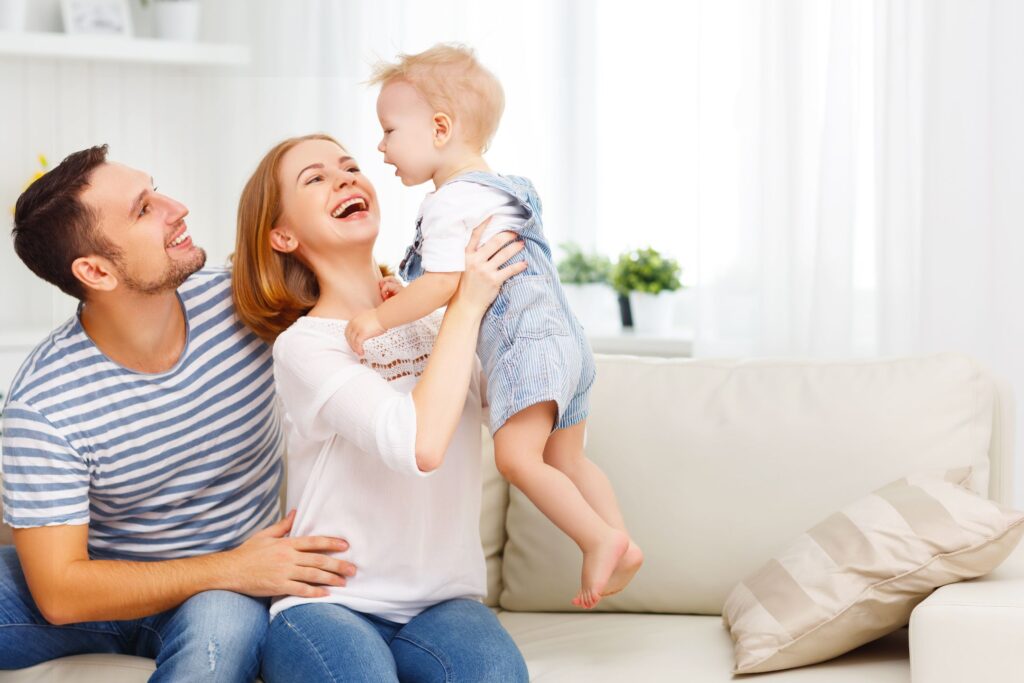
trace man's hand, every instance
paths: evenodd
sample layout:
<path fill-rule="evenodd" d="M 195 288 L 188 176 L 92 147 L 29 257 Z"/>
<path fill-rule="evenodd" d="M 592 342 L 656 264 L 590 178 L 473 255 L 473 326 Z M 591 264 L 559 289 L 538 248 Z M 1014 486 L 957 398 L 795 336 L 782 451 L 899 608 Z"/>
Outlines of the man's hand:
<path fill-rule="evenodd" d="M 254 535 L 239 547 L 223 553 L 223 558 L 228 564 L 227 570 L 233 578 L 229 589 L 255 597 L 270 597 L 282 595 L 292 595 L 302 597 L 324 597 L 329 591 L 323 586 L 345 586 L 346 579 L 355 575 L 356 568 L 351 563 L 331 557 L 329 553 L 343 552 L 348 549 L 348 542 L 339 538 L 316 536 L 290 538 L 286 537 L 292 526 L 295 514 L 293 509 L 284 519 Z"/>
<path fill-rule="evenodd" d="M 387 300 L 399 293 L 402 290 L 404 286 L 399 279 L 393 276 L 387 276 L 379 282 L 380 291 L 383 299 Z"/>
<path fill-rule="evenodd" d="M 384 333 L 387 329 L 381 323 L 376 309 L 370 309 L 358 315 L 348 322 L 345 333 L 346 339 L 357 355 L 364 356 L 364 351 L 363 345 L 366 340 Z"/>

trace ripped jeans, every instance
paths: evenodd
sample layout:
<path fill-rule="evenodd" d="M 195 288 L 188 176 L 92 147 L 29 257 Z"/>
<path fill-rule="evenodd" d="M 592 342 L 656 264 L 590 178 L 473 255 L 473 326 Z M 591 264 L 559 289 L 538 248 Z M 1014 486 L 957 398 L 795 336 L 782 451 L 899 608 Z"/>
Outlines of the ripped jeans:
<path fill-rule="evenodd" d="M 209 591 L 195 595 L 177 608 L 144 618 L 124 621 L 92 622 L 55 626 L 45 620 L 32 599 L 13 546 L 2 546 L 0 550 L 0 670 L 22 668 L 69 655 L 92 653 L 128 654 L 156 659 L 157 669 L 150 681 L 254 681 L 259 670 L 262 643 L 269 625 L 268 602 L 227 591 Z"/>

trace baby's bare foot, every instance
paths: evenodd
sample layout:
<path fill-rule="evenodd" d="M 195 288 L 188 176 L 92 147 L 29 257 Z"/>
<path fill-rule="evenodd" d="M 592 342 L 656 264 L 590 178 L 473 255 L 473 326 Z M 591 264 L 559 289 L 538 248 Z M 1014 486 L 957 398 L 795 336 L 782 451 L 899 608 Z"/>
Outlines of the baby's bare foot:
<path fill-rule="evenodd" d="M 630 539 L 624 532 L 617 530 L 612 530 L 598 546 L 584 553 L 581 589 L 572 602 L 576 605 L 589 610 L 598 604 L 609 581 L 619 564 L 621 559 L 629 549 Z"/>
<path fill-rule="evenodd" d="M 640 548 L 630 540 L 627 550 L 621 557 L 617 566 L 608 581 L 601 596 L 609 596 L 618 593 L 630 582 L 643 563 L 644 557 Z"/>

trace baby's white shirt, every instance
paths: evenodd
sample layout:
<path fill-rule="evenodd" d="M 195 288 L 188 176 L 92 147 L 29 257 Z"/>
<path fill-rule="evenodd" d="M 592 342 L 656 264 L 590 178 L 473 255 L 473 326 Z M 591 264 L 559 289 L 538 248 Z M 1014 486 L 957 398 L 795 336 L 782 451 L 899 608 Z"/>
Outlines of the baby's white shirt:
<path fill-rule="evenodd" d="M 479 241 L 481 245 L 500 231 L 507 230 L 516 231 L 523 226 L 527 217 L 526 211 L 514 197 L 499 189 L 468 181 L 454 181 L 445 184 L 425 197 L 420 207 L 420 230 L 423 238 L 422 249 L 422 265 L 426 272 L 461 272 L 465 270 L 465 250 L 473 229 L 489 216 L 493 216 Z"/>
<path fill-rule="evenodd" d="M 418 469 L 415 458 L 416 414 L 411 393 L 430 356 L 442 316 L 436 312 L 419 321 L 399 326 L 365 342 L 363 361 L 350 348 L 344 336 L 346 321 L 303 316 L 277 338 L 273 350 L 275 383 L 282 402 L 287 443 L 287 507 L 297 509 L 291 536 L 323 535 L 347 538 L 351 550 L 334 555 L 357 565 L 357 574 L 343 587 L 328 586 L 329 596 L 322 598 L 285 597 L 272 603 L 271 617 L 291 606 L 313 602 L 336 603 L 403 624 L 430 606 L 451 598 L 481 598 L 486 592 L 486 571 L 479 533 L 481 497 L 481 389 L 479 364 L 472 378 L 463 412 L 441 467 L 427 475 Z"/>

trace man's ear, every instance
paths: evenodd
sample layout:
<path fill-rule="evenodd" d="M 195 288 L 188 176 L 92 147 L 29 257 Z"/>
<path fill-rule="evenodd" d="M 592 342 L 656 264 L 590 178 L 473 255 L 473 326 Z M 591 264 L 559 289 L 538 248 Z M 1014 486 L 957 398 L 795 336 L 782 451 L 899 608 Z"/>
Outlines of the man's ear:
<path fill-rule="evenodd" d="M 283 227 L 278 226 L 270 229 L 270 243 L 272 248 L 276 251 L 284 253 L 292 253 L 298 246 L 298 241 L 288 229 Z"/>
<path fill-rule="evenodd" d="M 88 289 L 100 291 L 111 291 L 117 287 L 119 281 L 112 264 L 108 259 L 95 255 L 76 258 L 72 263 L 71 268 L 72 274 Z"/>
<path fill-rule="evenodd" d="M 449 115 L 442 112 L 437 112 L 433 118 L 433 139 L 435 147 L 442 147 L 450 140 L 453 130 L 453 122 Z"/>

